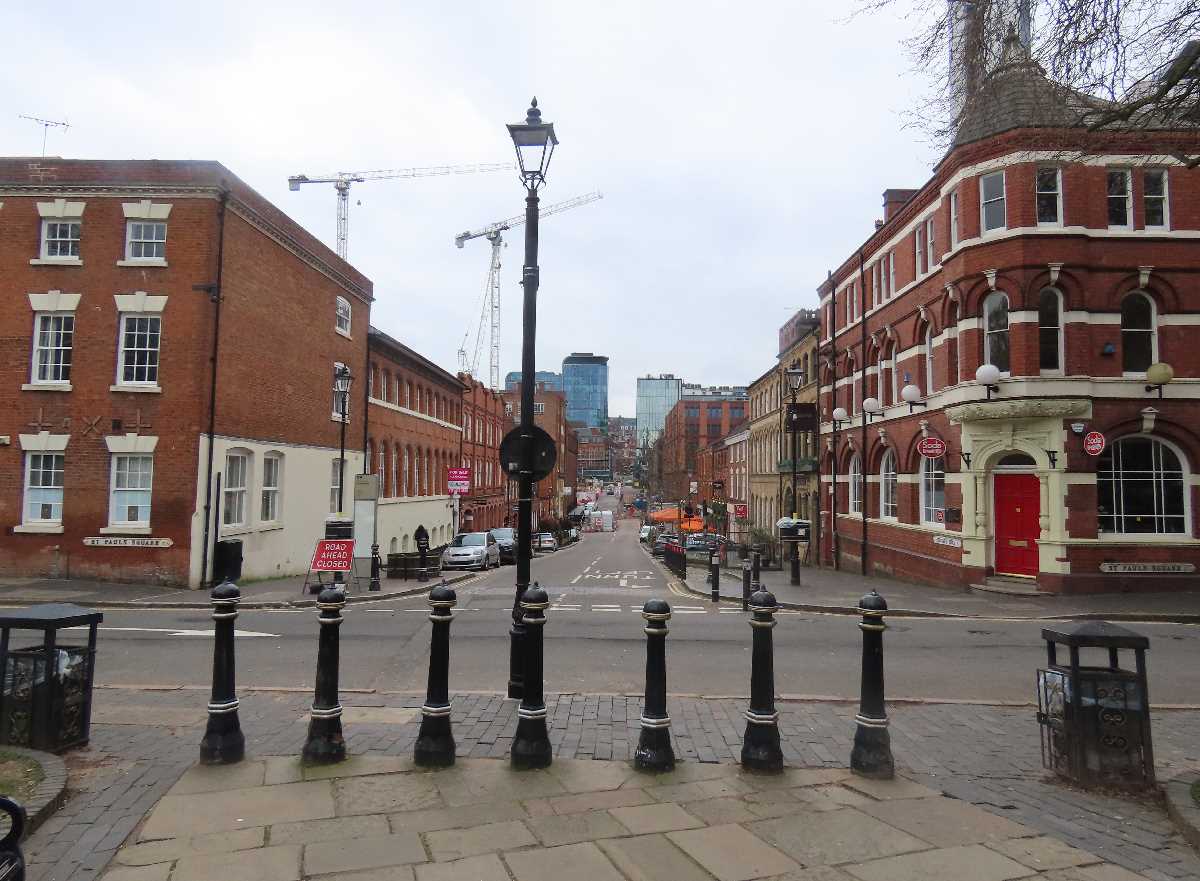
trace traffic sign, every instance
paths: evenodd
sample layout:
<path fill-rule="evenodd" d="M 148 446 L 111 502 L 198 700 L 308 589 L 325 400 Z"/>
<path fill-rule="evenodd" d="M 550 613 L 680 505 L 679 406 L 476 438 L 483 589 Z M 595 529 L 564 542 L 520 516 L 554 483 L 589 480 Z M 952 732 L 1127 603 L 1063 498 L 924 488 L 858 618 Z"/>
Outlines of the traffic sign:
<path fill-rule="evenodd" d="M 451 495 L 466 495 L 470 493 L 472 472 L 470 468 L 447 468 L 447 479 L 448 493 Z"/>
<path fill-rule="evenodd" d="M 946 453 L 947 449 L 947 445 L 942 439 L 935 437 L 926 437 L 917 443 L 917 452 L 923 457 L 929 459 L 935 459 L 943 457 Z"/>
<path fill-rule="evenodd" d="M 318 540 L 309 571 L 326 572 L 344 572 L 352 570 L 352 563 L 355 540 Z"/>
<path fill-rule="evenodd" d="M 1091 456 L 1099 456 L 1104 450 L 1106 446 L 1106 439 L 1104 433 L 1093 431 L 1087 433 L 1084 437 L 1083 443 L 1084 451 Z"/>
<path fill-rule="evenodd" d="M 746 504 L 735 504 L 734 507 L 735 518 L 741 520 L 746 520 L 748 507 Z"/>

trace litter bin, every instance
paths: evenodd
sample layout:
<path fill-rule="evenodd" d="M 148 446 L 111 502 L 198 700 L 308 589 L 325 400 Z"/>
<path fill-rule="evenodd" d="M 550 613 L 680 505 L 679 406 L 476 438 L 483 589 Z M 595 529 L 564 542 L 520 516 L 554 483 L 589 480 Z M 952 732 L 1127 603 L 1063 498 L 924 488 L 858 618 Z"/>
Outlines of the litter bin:
<path fill-rule="evenodd" d="M 221 539 L 216 544 L 213 562 L 213 577 L 214 583 L 220 583 L 226 580 L 236 583 L 240 581 L 241 577 L 243 557 L 242 552 L 243 544 L 241 539 Z"/>
<path fill-rule="evenodd" d="M 1049 769 L 1080 784 L 1141 788 L 1154 786 L 1155 778 L 1145 653 L 1149 646 L 1148 638 L 1113 623 L 1096 621 L 1065 629 L 1042 629 L 1047 649 L 1047 667 L 1037 670 L 1037 682 L 1043 763 Z M 1107 664 L 1091 665 L 1081 664 L 1081 650 L 1106 650 Z M 1123 649 L 1135 652 L 1135 664 L 1132 670 L 1120 667 L 1118 653 Z M 1069 663 L 1058 664 L 1057 645 L 1068 647 Z"/>
<path fill-rule="evenodd" d="M 27 747 L 56 753 L 85 744 L 89 741 L 97 629 L 104 615 L 72 604 L 54 603 L 34 606 L 0 615 L 0 743 Z M 43 635 L 42 644 L 19 648 L 10 646 L 10 630 L 41 630 Z M 59 630 L 80 626 L 88 626 L 87 645 L 58 644 Z"/>

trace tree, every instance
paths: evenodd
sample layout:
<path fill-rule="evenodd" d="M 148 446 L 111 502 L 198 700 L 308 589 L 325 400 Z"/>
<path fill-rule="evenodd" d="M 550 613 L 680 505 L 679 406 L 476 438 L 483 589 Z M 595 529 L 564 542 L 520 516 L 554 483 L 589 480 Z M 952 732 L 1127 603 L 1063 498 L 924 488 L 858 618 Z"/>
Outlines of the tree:
<path fill-rule="evenodd" d="M 915 33 L 905 41 L 915 67 L 930 78 L 930 91 L 913 111 L 914 123 L 943 148 L 952 144 L 964 120 L 970 117 L 980 85 L 997 66 L 1012 60 L 1004 54 L 1015 38 L 1027 48 L 1030 60 L 1062 89 L 1064 108 L 1075 117 L 1069 126 L 1093 133 L 1134 131 L 1161 138 L 1163 154 L 1172 155 L 1192 168 L 1200 164 L 1194 138 L 1186 148 L 1168 130 L 1200 129 L 1200 0 L 914 0 L 909 18 L 917 23 Z M 900 5 L 901 0 L 862 0 L 856 14 L 867 14 Z"/>

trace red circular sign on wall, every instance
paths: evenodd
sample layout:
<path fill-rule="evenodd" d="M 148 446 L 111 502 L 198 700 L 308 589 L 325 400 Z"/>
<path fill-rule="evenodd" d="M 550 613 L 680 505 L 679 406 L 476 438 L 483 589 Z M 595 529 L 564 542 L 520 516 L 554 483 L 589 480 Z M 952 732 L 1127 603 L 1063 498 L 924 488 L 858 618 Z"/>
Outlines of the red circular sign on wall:
<path fill-rule="evenodd" d="M 1100 432 L 1093 431 L 1088 433 L 1084 436 L 1083 443 L 1084 450 L 1088 455 L 1095 456 L 1099 456 L 1104 450 L 1106 446 L 1106 437 Z"/>
<path fill-rule="evenodd" d="M 926 437 L 917 443 L 917 450 L 920 455 L 926 458 L 933 459 L 940 458 L 944 456 L 947 450 L 947 445 L 942 439 L 935 437 Z"/>

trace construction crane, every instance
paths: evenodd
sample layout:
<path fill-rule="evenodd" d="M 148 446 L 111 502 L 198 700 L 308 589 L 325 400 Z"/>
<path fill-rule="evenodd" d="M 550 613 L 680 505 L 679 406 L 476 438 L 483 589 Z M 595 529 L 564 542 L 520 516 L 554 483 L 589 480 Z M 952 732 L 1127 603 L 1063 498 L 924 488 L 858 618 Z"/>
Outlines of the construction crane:
<path fill-rule="evenodd" d="M 343 260 L 348 258 L 348 222 L 349 194 L 352 183 L 371 180 L 408 179 L 438 176 L 515 170 L 514 162 L 504 163 L 484 163 L 399 169 L 385 169 L 337 173 L 319 177 L 310 177 L 306 175 L 295 175 L 288 178 L 289 191 L 298 191 L 302 184 L 319 183 L 332 183 L 337 193 L 337 237 L 336 252 Z"/>
<path fill-rule="evenodd" d="M 486 238 L 492 245 L 491 257 L 478 328 L 476 334 L 473 356 L 468 360 L 466 346 L 470 334 L 469 329 L 458 352 L 461 371 L 475 376 L 478 364 L 485 321 L 490 316 L 490 388 L 500 390 L 500 294 L 499 281 L 501 261 L 500 254 L 503 243 L 502 232 L 524 224 L 526 219 L 525 213 L 491 224 L 480 229 L 461 233 L 455 237 L 455 245 L 462 250 L 467 241 L 477 238 Z M 548 206 L 539 212 L 539 219 L 596 201 L 604 197 L 601 192 L 592 192 Z"/>

